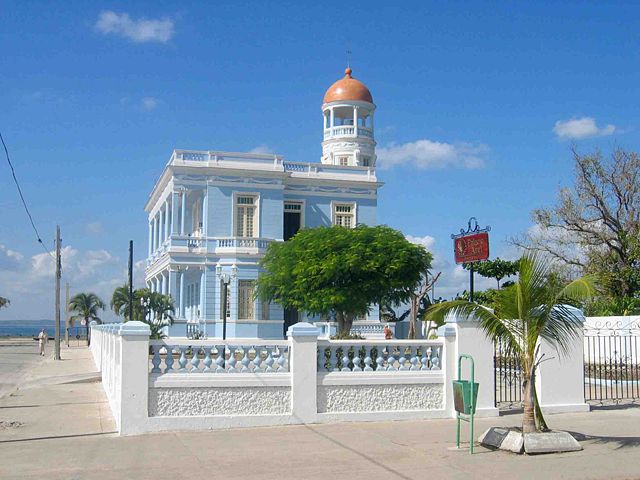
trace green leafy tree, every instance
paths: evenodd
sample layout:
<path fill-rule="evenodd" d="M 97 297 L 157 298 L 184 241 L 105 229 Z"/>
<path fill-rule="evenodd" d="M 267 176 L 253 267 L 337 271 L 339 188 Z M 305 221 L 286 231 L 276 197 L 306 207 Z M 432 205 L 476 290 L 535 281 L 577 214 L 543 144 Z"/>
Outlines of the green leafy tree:
<path fill-rule="evenodd" d="M 557 203 L 554 207 L 537 209 L 532 216 L 537 228 L 523 238 L 513 239 L 515 243 L 528 249 L 542 252 L 576 271 L 579 275 L 592 274 L 597 275 L 605 298 L 636 297 L 640 291 L 640 158 L 637 152 L 615 149 L 607 159 L 599 151 L 583 155 L 574 149 L 575 177 L 574 186 L 560 189 Z"/>
<path fill-rule="evenodd" d="M 500 282 L 503 278 L 512 276 L 518 273 L 518 261 L 501 260 L 499 257 L 493 260 L 488 260 L 480 262 L 462 264 L 464 268 L 469 271 L 473 265 L 473 271 L 486 278 L 493 278 L 497 280 L 498 290 L 500 287 Z"/>
<path fill-rule="evenodd" d="M 163 328 L 172 325 L 174 321 L 174 315 L 175 309 L 173 300 L 171 296 L 162 294 L 157 292 L 152 292 L 146 288 L 133 290 L 133 319 L 147 323 L 151 330 L 151 338 L 158 339 L 165 337 L 162 332 Z M 111 304 L 111 308 L 115 313 L 126 321 L 130 320 L 129 311 L 129 290 L 128 283 L 115 289 L 112 295 Z"/>
<path fill-rule="evenodd" d="M 421 246 L 410 243 L 400 232 L 385 226 L 367 226 L 361 225 L 353 229 L 336 226 L 300 230 L 291 240 L 270 244 L 261 264 L 263 270 L 257 281 L 257 294 L 261 299 L 278 303 L 285 308 L 292 308 L 312 314 L 328 315 L 335 314 L 338 325 L 338 333 L 348 333 L 356 316 L 367 314 L 372 304 L 389 304 L 396 305 L 409 300 L 421 281 L 423 273 L 430 267 L 432 255 Z"/>
<path fill-rule="evenodd" d="M 0 308 L 6 307 L 10 304 L 10 300 L 4 297 L 0 297 Z"/>
<path fill-rule="evenodd" d="M 139 296 L 136 297 L 137 290 L 134 290 L 133 313 L 133 317 L 130 316 L 129 311 L 129 284 L 125 284 L 115 289 L 112 295 L 110 306 L 113 312 L 120 317 L 124 318 L 125 321 L 131 318 L 137 320 L 141 320 L 142 312 L 141 310 Z"/>
<path fill-rule="evenodd" d="M 171 296 L 152 291 L 146 289 L 139 289 L 135 291 L 136 303 L 140 306 L 138 310 L 140 315 L 140 320 L 149 325 L 151 332 L 150 338 L 155 339 L 160 339 L 167 336 L 162 332 L 164 328 L 173 324 L 175 307 Z"/>
<path fill-rule="evenodd" d="M 89 328 L 89 323 L 94 320 L 98 323 L 102 323 L 102 321 L 98 315 L 99 311 L 105 308 L 104 302 L 94 293 L 79 293 L 72 297 L 69 302 L 69 310 L 76 313 L 70 317 L 70 323 L 72 327 L 76 320 L 84 320 L 86 329 L 88 343 L 90 343 Z"/>
<path fill-rule="evenodd" d="M 448 314 L 477 319 L 480 327 L 493 342 L 499 341 L 506 346 L 506 355 L 518 357 L 522 369 L 524 410 L 523 421 L 523 432 L 527 433 L 537 431 L 545 427 L 540 409 L 536 408 L 535 377 L 537 366 L 544 360 L 539 353 L 538 342 L 543 339 L 555 346 L 559 353 L 566 354 L 571 340 L 577 336 L 582 326 L 581 321 L 566 304 L 582 301 L 591 297 L 595 293 L 594 279 L 588 276 L 575 280 L 564 286 L 559 286 L 547 281 L 550 270 L 549 263 L 530 253 L 524 255 L 519 262 L 519 278 L 515 284 L 497 291 L 493 311 L 481 305 L 463 300 L 455 300 L 434 305 L 427 311 L 426 318 L 442 322 Z"/>

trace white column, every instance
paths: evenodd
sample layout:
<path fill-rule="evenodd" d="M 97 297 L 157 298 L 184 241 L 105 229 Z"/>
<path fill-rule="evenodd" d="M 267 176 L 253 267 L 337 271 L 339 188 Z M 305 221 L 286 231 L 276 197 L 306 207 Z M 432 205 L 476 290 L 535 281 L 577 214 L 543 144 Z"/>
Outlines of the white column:
<path fill-rule="evenodd" d="M 353 118 L 354 132 L 354 136 L 357 136 L 358 134 L 358 106 L 354 106 L 353 109 Z"/>
<path fill-rule="evenodd" d="M 370 116 L 370 128 L 373 135 L 374 127 L 374 113 L 375 112 L 371 111 Z"/>
<path fill-rule="evenodd" d="M 164 234 L 164 238 L 165 242 L 168 239 L 169 235 L 169 223 L 170 225 L 169 217 L 170 213 L 169 204 L 168 198 L 167 200 L 165 200 L 164 208 L 165 214 Z"/>
<path fill-rule="evenodd" d="M 129 435 L 143 433 L 148 429 L 148 394 L 149 342 L 150 330 L 147 324 L 137 321 L 130 321 L 120 326 L 120 333 L 117 340 L 120 344 L 120 358 L 117 363 L 119 384 L 115 391 L 119 398 L 115 399 L 119 407 L 116 417 L 116 424 L 121 435 Z"/>
<path fill-rule="evenodd" d="M 152 253 L 152 222 L 149 222 L 148 227 L 148 257 L 150 257 Z"/>
<path fill-rule="evenodd" d="M 179 209 L 178 211 L 179 203 L 179 192 L 172 192 L 172 198 L 171 207 L 172 205 L 171 214 L 171 234 L 174 235 L 178 234 L 178 223 Z"/>
<path fill-rule="evenodd" d="M 333 129 L 334 125 L 334 119 L 335 121 L 334 114 L 334 108 L 332 107 L 330 107 L 330 128 Z M 331 135 L 333 134 L 333 130 L 332 129 L 330 133 Z"/>
<path fill-rule="evenodd" d="M 536 379 L 536 390 L 543 413 L 547 414 L 589 411 L 590 407 L 585 401 L 584 394 L 584 337 L 582 325 L 577 336 L 570 340 L 570 344 L 566 354 L 558 352 L 555 347 L 545 340 L 540 341 L 540 355 L 544 355 L 544 360 L 538 368 Z M 584 317 L 580 313 L 579 315 L 584 322 Z"/>
<path fill-rule="evenodd" d="M 201 212 L 202 210 L 202 236 L 206 237 L 208 234 L 208 224 L 207 220 L 208 214 L 208 188 L 205 188 L 202 199 L 202 207 Z"/>
<path fill-rule="evenodd" d="M 187 192 L 182 190 L 181 195 L 181 214 L 180 233 L 181 235 L 185 235 L 185 224 L 186 208 Z"/>
<path fill-rule="evenodd" d="M 179 289 L 179 318 L 184 318 L 185 314 L 184 293 L 184 275 L 185 277 L 184 271 L 180 271 L 179 276 L 180 274 L 180 278 L 179 283 L 180 281 Z"/>
<path fill-rule="evenodd" d="M 200 286 L 199 284 L 200 292 L 200 302 L 198 306 L 198 310 L 200 311 L 200 318 L 203 318 L 204 310 L 204 304 L 205 300 L 204 295 L 205 271 L 205 267 L 203 267 L 201 271 L 200 278 Z"/>
<path fill-rule="evenodd" d="M 457 318 L 451 315 L 446 318 L 445 333 L 445 366 L 447 383 L 445 387 L 446 406 L 451 416 L 456 417 L 453 408 L 453 396 L 451 380 L 457 379 L 458 359 L 460 354 L 470 355 L 474 358 L 475 374 L 475 382 L 479 383 L 478 396 L 476 410 L 476 415 L 480 417 L 498 416 L 499 412 L 494 403 L 494 347 L 493 342 L 487 339 L 485 334 L 479 327 L 479 322 L 462 318 Z M 462 379 L 470 379 L 470 361 L 462 359 Z"/>
<path fill-rule="evenodd" d="M 317 417 L 317 338 L 320 333 L 319 329 L 310 323 L 299 322 L 289 327 L 287 335 L 291 345 L 290 356 L 291 386 L 291 413 L 293 418 L 301 423 L 316 423 Z"/>
<path fill-rule="evenodd" d="M 152 253 L 155 252 L 156 248 L 156 217 L 154 216 L 151 221 L 151 247 Z"/>
<path fill-rule="evenodd" d="M 160 245 L 160 222 L 161 224 L 160 216 L 160 212 L 156 213 L 155 222 L 156 226 L 155 231 L 155 241 L 156 245 L 155 246 L 155 250 L 159 250 L 158 249 Z"/>

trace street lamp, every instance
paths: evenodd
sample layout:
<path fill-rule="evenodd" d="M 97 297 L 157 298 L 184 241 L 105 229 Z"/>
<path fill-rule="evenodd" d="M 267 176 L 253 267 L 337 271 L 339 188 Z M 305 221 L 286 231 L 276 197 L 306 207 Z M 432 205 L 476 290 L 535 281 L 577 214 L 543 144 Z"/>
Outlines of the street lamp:
<path fill-rule="evenodd" d="M 221 275 L 222 284 L 223 288 L 222 295 L 223 299 L 222 306 L 223 306 L 222 311 L 223 329 L 222 336 L 222 340 L 225 341 L 226 339 L 227 318 L 228 302 L 228 289 L 230 281 L 229 275 L 225 273 Z M 226 361 L 226 345 L 223 345 L 223 355 L 222 359 Z"/>

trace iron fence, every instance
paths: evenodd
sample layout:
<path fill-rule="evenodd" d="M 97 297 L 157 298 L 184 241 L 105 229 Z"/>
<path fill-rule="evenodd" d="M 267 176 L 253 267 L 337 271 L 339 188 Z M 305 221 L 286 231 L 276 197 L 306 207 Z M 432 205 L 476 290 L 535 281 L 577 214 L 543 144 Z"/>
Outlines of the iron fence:
<path fill-rule="evenodd" d="M 522 373 L 520 363 L 518 358 L 508 353 L 501 342 L 496 342 L 494 346 L 494 403 L 497 408 L 503 409 L 520 408 L 522 405 Z"/>
<path fill-rule="evenodd" d="M 584 348 L 584 391 L 585 401 L 602 405 L 611 403 L 634 402 L 640 399 L 640 357 L 638 352 L 640 331 L 640 322 L 636 321 L 625 323 L 618 321 L 598 323 L 585 327 Z"/>

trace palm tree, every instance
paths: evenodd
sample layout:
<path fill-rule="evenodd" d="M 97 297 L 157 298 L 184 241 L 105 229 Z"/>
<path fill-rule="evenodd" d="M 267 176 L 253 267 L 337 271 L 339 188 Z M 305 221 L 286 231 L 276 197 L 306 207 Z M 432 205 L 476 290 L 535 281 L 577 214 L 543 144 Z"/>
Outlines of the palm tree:
<path fill-rule="evenodd" d="M 77 314 L 70 317 L 70 322 L 72 327 L 76 319 L 84 319 L 87 332 L 87 344 L 90 345 L 89 328 L 89 321 L 95 321 L 102 324 L 102 320 L 98 316 L 98 311 L 105 308 L 104 302 L 94 293 L 79 293 L 70 299 L 69 304 L 69 310 Z"/>
<path fill-rule="evenodd" d="M 171 296 L 162 294 L 157 292 L 152 292 L 147 289 L 140 289 L 135 291 L 136 295 L 137 303 L 142 306 L 141 315 L 140 320 L 148 324 L 151 330 L 151 334 L 150 338 L 155 339 L 159 339 L 164 338 L 163 328 L 172 325 L 174 320 L 174 305 Z"/>
<path fill-rule="evenodd" d="M 129 314 L 129 284 L 125 284 L 115 289 L 112 295 L 110 306 L 113 312 L 117 315 L 122 317 L 126 320 L 131 318 Z M 139 297 L 136 297 L 138 290 L 134 290 L 133 315 L 134 319 L 139 320 L 141 315 L 139 303 Z"/>
<path fill-rule="evenodd" d="M 564 286 L 558 285 L 548 281 L 551 266 L 533 253 L 527 253 L 519 261 L 519 280 L 514 284 L 497 291 L 493 311 L 483 306 L 463 300 L 455 300 L 433 305 L 425 314 L 425 320 L 436 321 L 443 321 L 448 314 L 476 319 L 488 338 L 496 342 L 502 342 L 506 349 L 506 353 L 519 359 L 522 371 L 522 382 L 524 410 L 523 421 L 523 434 L 543 430 L 544 424 L 540 409 L 536 408 L 535 377 L 537 367 L 544 360 L 539 353 L 539 341 L 544 339 L 556 347 L 557 352 L 567 354 L 571 340 L 577 336 L 582 326 L 581 320 L 567 304 L 576 304 L 592 297 L 595 292 L 593 277 L 585 277 L 575 280 Z M 536 426 L 536 415 L 539 422 Z"/>

